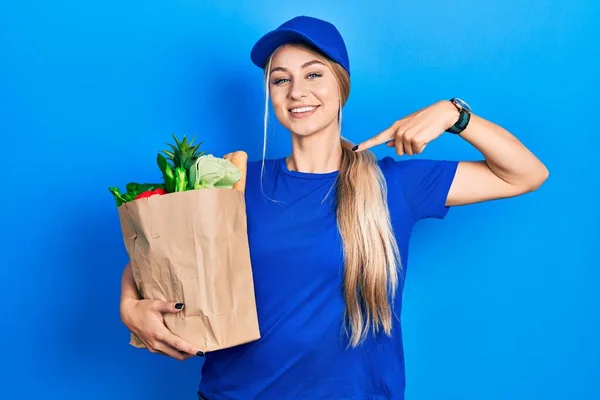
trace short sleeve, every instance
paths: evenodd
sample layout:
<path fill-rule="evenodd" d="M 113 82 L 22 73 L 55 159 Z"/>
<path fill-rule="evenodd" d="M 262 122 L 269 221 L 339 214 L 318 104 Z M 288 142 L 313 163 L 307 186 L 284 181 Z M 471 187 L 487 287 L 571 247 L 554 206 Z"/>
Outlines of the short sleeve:
<path fill-rule="evenodd" d="M 458 161 L 417 159 L 398 161 L 388 156 L 381 160 L 381 166 L 388 185 L 396 185 L 400 187 L 402 193 L 398 193 L 397 187 L 392 191 L 399 195 L 403 195 L 412 213 L 415 220 L 427 218 L 434 218 L 443 219 L 448 212 L 450 207 L 446 206 L 446 200 L 457 170 Z"/>

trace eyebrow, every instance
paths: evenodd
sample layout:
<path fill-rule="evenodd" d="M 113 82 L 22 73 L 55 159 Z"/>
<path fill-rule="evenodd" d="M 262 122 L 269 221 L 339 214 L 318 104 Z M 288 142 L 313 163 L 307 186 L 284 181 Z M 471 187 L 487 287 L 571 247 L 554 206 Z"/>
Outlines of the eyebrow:
<path fill-rule="evenodd" d="M 314 64 L 318 64 L 325 65 L 324 63 L 320 61 L 315 59 L 316 60 L 309 61 L 305 63 L 301 66 L 301 69 L 303 69 L 309 66 Z M 270 73 L 272 73 L 276 71 L 288 71 L 286 68 L 282 67 L 276 67 L 272 69 Z"/>

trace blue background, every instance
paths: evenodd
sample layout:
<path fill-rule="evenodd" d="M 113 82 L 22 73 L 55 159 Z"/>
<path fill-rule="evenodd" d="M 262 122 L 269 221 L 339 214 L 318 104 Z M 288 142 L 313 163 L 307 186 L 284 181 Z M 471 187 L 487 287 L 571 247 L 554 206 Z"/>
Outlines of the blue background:
<path fill-rule="evenodd" d="M 478 114 L 508 128 L 548 165 L 551 177 L 539 191 L 521 197 L 453 209 L 444 221 L 426 220 L 414 230 L 403 317 L 407 365 L 407 400 L 446 399 L 596 399 L 600 392 L 599 295 L 600 264 L 596 259 L 599 237 L 597 150 L 600 142 L 597 126 L 598 58 L 598 1 L 391 1 L 216 2 L 212 1 L 68 2 L 3 1 L 0 5 L 0 127 L 3 155 L 1 298 L 4 310 L 2 329 L 2 399 L 193 399 L 200 378 L 201 358 L 181 362 L 131 347 L 128 333 L 119 318 L 120 275 L 127 260 L 114 201 L 106 187 L 159 178 L 154 158 L 172 133 L 199 137 L 205 151 L 219 155 L 240 147 L 257 160 L 262 152 L 263 91 L 260 71 L 249 62 L 250 47 L 261 34 L 299 13 L 333 20 L 347 40 L 353 71 L 351 96 L 344 113 L 344 135 L 355 142 L 363 141 L 409 113 L 441 99 L 458 96 L 467 100 Z M 444 134 L 419 157 L 476 160 L 480 155 L 460 138 Z M 280 157 L 290 152 L 289 136 L 277 125 L 269 137 L 267 157 Z M 393 150 L 381 145 L 374 150 L 378 156 L 394 155 Z"/>

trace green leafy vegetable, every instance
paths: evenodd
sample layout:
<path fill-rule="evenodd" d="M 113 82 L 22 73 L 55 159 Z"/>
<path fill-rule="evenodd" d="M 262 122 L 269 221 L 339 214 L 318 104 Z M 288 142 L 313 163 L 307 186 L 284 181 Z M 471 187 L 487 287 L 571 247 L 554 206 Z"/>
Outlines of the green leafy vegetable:
<path fill-rule="evenodd" d="M 151 183 L 141 183 L 131 182 L 126 185 L 126 191 L 129 192 L 138 194 L 145 191 L 149 191 L 154 190 L 158 188 L 163 188 L 164 186 L 163 184 Z"/>
<path fill-rule="evenodd" d="M 241 179 L 241 173 L 237 167 L 228 160 L 222 158 L 218 158 L 212 155 L 203 155 L 197 159 L 190 169 L 190 177 L 194 179 L 192 183 L 193 188 L 232 188 L 237 181 Z"/>
<path fill-rule="evenodd" d="M 141 193 L 158 189 L 165 189 L 165 185 L 160 183 L 143 183 L 129 182 L 126 186 L 126 192 L 122 193 L 118 187 L 109 187 L 109 191 L 113 194 L 118 207 L 125 203 L 132 201 Z"/>
<path fill-rule="evenodd" d="M 117 207 L 121 206 L 124 203 L 128 201 L 123 197 L 123 195 L 118 187 L 109 187 L 109 190 L 113 195 L 116 201 L 117 205 Z"/>

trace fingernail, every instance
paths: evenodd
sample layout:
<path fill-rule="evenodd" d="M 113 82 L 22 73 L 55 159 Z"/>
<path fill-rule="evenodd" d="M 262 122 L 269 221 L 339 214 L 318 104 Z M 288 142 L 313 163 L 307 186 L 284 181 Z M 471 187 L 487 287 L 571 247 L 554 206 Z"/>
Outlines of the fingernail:
<path fill-rule="evenodd" d="M 196 354 L 196 355 L 201 357 L 205 355 L 204 354 L 202 351 L 198 351 Z"/>
<path fill-rule="evenodd" d="M 182 303 L 177 303 L 175 306 L 176 309 L 182 309 L 184 306 L 184 304 Z"/>
<path fill-rule="evenodd" d="M 352 151 L 356 151 L 357 150 L 359 146 L 357 145 L 353 147 L 352 150 Z"/>

